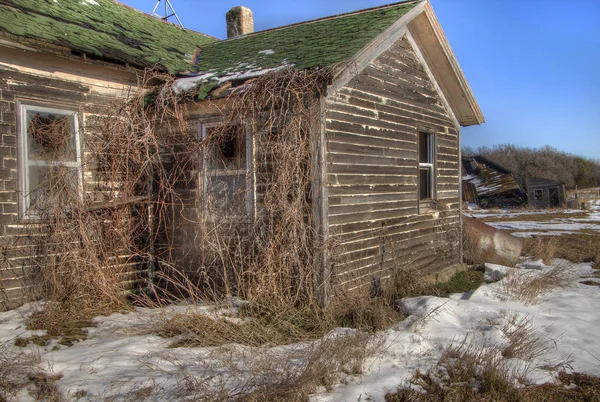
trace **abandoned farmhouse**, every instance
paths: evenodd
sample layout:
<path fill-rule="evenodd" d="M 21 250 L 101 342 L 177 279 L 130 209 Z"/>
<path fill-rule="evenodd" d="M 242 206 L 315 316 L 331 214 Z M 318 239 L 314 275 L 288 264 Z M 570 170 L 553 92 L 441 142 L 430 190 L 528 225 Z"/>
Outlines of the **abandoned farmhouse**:
<path fill-rule="evenodd" d="M 119 281 L 132 289 L 177 271 L 198 286 L 210 286 L 232 295 L 264 277 L 281 276 L 281 288 L 313 294 L 307 296 L 325 305 L 339 291 L 372 286 L 406 266 L 430 275 L 461 264 L 461 181 L 460 128 L 485 122 L 481 111 L 428 0 L 403 2 L 254 33 L 251 10 L 238 6 L 227 15 L 229 39 L 221 40 L 166 23 L 111 0 L 0 0 L 0 292 L 0 308 L 10 308 L 39 295 L 40 270 L 53 263 L 61 274 L 82 264 L 100 270 L 116 270 Z"/>

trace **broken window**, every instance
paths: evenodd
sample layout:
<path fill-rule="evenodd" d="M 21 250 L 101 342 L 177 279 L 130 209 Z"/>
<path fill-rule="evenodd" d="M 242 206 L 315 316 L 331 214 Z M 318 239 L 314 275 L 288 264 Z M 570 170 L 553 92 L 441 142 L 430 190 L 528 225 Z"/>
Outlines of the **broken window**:
<path fill-rule="evenodd" d="M 543 190 L 541 189 L 537 189 L 539 190 L 534 190 L 534 200 L 543 200 Z"/>
<path fill-rule="evenodd" d="M 422 207 L 429 207 L 430 203 L 426 201 L 433 199 L 435 196 L 435 135 L 432 133 L 420 131 L 418 137 L 418 164 L 419 170 L 418 185 L 419 199 Z"/>
<path fill-rule="evenodd" d="M 20 109 L 19 156 L 19 171 L 20 205 L 22 213 L 29 212 L 43 207 L 46 202 L 68 202 L 69 197 L 81 197 L 82 180 L 81 167 L 81 148 L 78 127 L 78 112 L 32 105 L 21 105 Z"/>
<path fill-rule="evenodd" d="M 229 215 L 249 215 L 252 208 L 252 182 L 250 173 L 251 169 L 251 141 L 249 132 L 243 124 L 224 127 L 204 127 L 203 134 L 207 142 L 204 158 L 204 183 L 205 209 L 213 213 L 217 212 Z"/>

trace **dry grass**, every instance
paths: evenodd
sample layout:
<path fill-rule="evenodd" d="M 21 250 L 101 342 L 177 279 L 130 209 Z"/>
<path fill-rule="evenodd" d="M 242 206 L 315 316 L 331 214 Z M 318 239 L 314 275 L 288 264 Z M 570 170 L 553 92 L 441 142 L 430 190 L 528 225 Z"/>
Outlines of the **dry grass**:
<path fill-rule="evenodd" d="M 464 343 L 458 346 L 452 346 L 446 349 L 436 366 L 424 373 L 419 371 L 414 374 L 411 383 L 420 387 L 424 392 L 417 392 L 410 388 L 401 388 L 395 393 L 386 394 L 386 402 L 421 401 L 473 401 L 477 400 L 496 401 L 517 401 L 520 393 L 513 384 L 515 374 L 505 362 L 496 350 L 489 350 Z"/>
<path fill-rule="evenodd" d="M 569 287 L 573 284 L 576 278 L 573 273 L 569 268 L 568 264 L 558 264 L 555 266 L 539 271 L 520 270 L 510 273 L 502 283 L 503 291 L 526 304 L 535 304 L 542 300 L 543 296 L 552 290 Z"/>
<path fill-rule="evenodd" d="M 31 396 L 35 397 L 35 400 L 49 402 L 59 402 L 62 400 L 61 395 L 55 384 L 63 375 L 56 375 L 39 372 L 37 373 L 30 374 L 28 378 L 30 383 L 33 385 L 33 389 L 29 391 Z"/>
<path fill-rule="evenodd" d="M 543 335 L 532 323 L 532 317 L 526 316 L 520 316 L 515 313 L 505 313 L 503 316 L 503 322 L 500 329 L 509 341 L 509 345 L 503 349 L 501 353 L 504 358 L 517 358 L 532 362 L 546 355 L 552 346 L 551 342 L 543 337 Z"/>
<path fill-rule="evenodd" d="M 522 253 L 522 255 L 534 257 L 534 259 L 541 260 L 546 264 L 551 265 L 558 250 L 559 244 L 559 239 L 555 236 L 535 236 L 537 237 L 525 238 Z"/>
<path fill-rule="evenodd" d="M 561 236 L 538 236 L 531 238 L 526 238 L 524 248 L 523 254 L 537 258 L 547 260 L 549 256 L 556 258 L 564 259 L 575 263 L 588 262 L 593 262 L 597 264 L 600 262 L 600 233 L 589 230 L 582 230 L 576 233 L 561 234 Z"/>
<path fill-rule="evenodd" d="M 559 383 L 555 384 L 547 384 L 539 386 L 524 388 L 520 393 L 521 398 L 520 401 L 525 402 L 544 402 L 548 401 L 565 402 L 596 402 L 600 401 L 600 377 L 578 373 L 571 373 L 561 372 L 558 376 Z"/>
<path fill-rule="evenodd" d="M 455 382 L 443 381 L 443 388 L 429 386 L 424 389 L 425 392 L 418 392 L 409 388 L 400 388 L 397 392 L 386 395 L 386 402 L 429 402 L 440 401 L 449 402 L 484 401 L 507 402 L 546 402 L 550 401 L 563 402 L 600 402 L 600 377 L 585 374 L 560 372 L 558 376 L 558 383 L 517 388 L 501 376 L 497 377 L 489 374 L 483 378 L 482 386 L 478 386 L 469 390 L 468 385 Z M 469 364 L 464 371 L 469 374 Z M 417 384 L 428 383 L 423 380 Z M 456 379 L 462 378 L 459 375 Z"/>
<path fill-rule="evenodd" d="M 22 389 L 29 384 L 29 376 L 35 372 L 38 361 L 33 356 L 22 353 L 16 353 L 11 351 L 8 344 L 0 345 L 0 401 L 6 401 L 11 400 Z"/>
<path fill-rule="evenodd" d="M 376 350 L 379 344 L 378 340 L 361 332 L 327 335 L 320 340 L 285 348 L 249 348 L 233 345 L 216 348 L 207 355 L 199 355 L 195 360 L 196 364 L 181 366 L 175 358 L 162 357 L 172 363 L 176 370 L 170 373 L 175 380 L 175 385 L 168 388 L 153 390 L 155 399 L 170 400 L 182 399 L 210 401 L 308 401 L 309 395 L 319 387 L 332 388 L 343 376 L 361 374 L 365 358 Z M 162 368 L 150 365 L 150 370 L 162 370 Z"/>

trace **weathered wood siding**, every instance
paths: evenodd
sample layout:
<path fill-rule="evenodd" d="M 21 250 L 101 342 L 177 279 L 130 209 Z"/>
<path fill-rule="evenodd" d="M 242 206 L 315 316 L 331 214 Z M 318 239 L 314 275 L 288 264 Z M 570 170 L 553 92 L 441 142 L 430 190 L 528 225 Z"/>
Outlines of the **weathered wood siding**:
<path fill-rule="evenodd" d="M 96 192 L 102 186 L 95 172 L 94 161 L 90 159 L 90 152 L 84 147 L 88 139 L 98 133 L 106 107 L 114 103 L 116 99 L 127 96 L 129 90 L 135 83 L 135 74 L 42 55 L 9 48 L 0 47 L 0 260 L 0 310 L 12 307 L 30 299 L 30 278 L 36 276 L 35 265 L 32 260 L 36 253 L 34 238 L 42 233 L 43 227 L 36 222 L 23 221 L 18 205 L 19 193 L 19 173 L 17 124 L 19 112 L 17 102 L 43 104 L 49 107 L 78 110 L 82 135 L 84 176 L 84 193 L 86 201 L 92 202 L 106 199 Z M 123 280 L 135 278 L 134 267 L 128 255 L 122 255 L 121 262 L 127 267 Z"/>
<path fill-rule="evenodd" d="M 333 283 L 347 288 L 369 285 L 373 279 L 385 278 L 396 268 L 406 267 L 429 273 L 460 262 L 459 242 L 459 143 L 458 130 L 409 42 L 403 38 L 373 62 L 343 88 L 327 100 L 326 127 L 328 186 L 328 225 L 331 238 L 340 244 L 332 256 L 334 264 Z M 417 136 L 420 128 L 434 130 L 436 138 L 436 199 L 447 206 L 443 212 L 419 212 L 417 181 Z"/>

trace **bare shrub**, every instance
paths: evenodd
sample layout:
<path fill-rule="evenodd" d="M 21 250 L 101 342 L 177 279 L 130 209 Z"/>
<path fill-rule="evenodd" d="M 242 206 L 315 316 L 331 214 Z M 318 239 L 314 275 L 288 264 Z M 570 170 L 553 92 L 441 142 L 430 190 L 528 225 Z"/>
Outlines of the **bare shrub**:
<path fill-rule="evenodd" d="M 0 401 L 10 400 L 22 389 L 29 383 L 29 375 L 35 372 L 38 361 L 33 356 L 22 353 L 16 353 L 11 351 L 8 344 L 0 344 Z"/>
<path fill-rule="evenodd" d="M 156 397 L 168 399 L 189 398 L 195 400 L 220 401 L 259 401 L 274 400 L 307 401 L 309 394 L 314 392 L 317 387 L 331 388 L 343 375 L 354 375 L 362 373 L 363 361 L 380 343 L 371 336 L 357 332 L 356 333 L 330 334 L 318 341 L 281 348 L 250 348 L 232 345 L 217 348 L 206 355 L 198 355 L 195 364 L 180 364 L 174 356 L 161 356 L 176 368 L 172 374 L 175 380 L 174 386 L 156 390 Z M 164 370 L 150 364 L 150 370 Z"/>
<path fill-rule="evenodd" d="M 49 402 L 59 402 L 62 400 L 61 395 L 55 384 L 63 376 L 61 375 L 49 374 L 41 372 L 33 373 L 28 376 L 29 381 L 33 386 L 33 390 L 30 390 L 30 394 L 37 400 Z"/>
<path fill-rule="evenodd" d="M 559 248 L 559 240 L 552 236 L 533 236 L 535 237 L 525 238 L 522 253 L 524 255 L 543 260 L 547 264 L 551 264 Z"/>
<path fill-rule="evenodd" d="M 516 378 L 520 376 L 505 361 L 498 350 L 488 349 L 463 342 L 457 346 L 451 346 L 446 349 L 436 366 L 426 372 L 417 371 L 413 376 L 411 383 L 421 388 L 423 392 L 417 392 L 407 387 L 402 387 L 395 393 L 386 394 L 386 401 L 390 402 L 405 401 L 430 401 L 434 400 L 449 401 L 491 400 L 498 401 L 519 401 L 519 392 L 514 384 Z"/>
<path fill-rule="evenodd" d="M 538 302 L 550 291 L 571 286 L 575 280 L 575 276 L 567 264 L 560 264 L 540 271 L 518 270 L 508 274 L 505 280 L 501 282 L 504 291 L 526 304 L 534 304 Z"/>
<path fill-rule="evenodd" d="M 524 316 L 520 317 L 518 313 L 513 313 L 505 312 L 503 315 L 503 322 L 500 328 L 509 341 L 509 345 L 503 349 L 501 353 L 504 358 L 517 358 L 528 361 L 534 361 L 546 355 L 552 345 L 548 340 L 544 339 L 543 335 L 533 324 L 533 318 L 529 316 Z"/>

